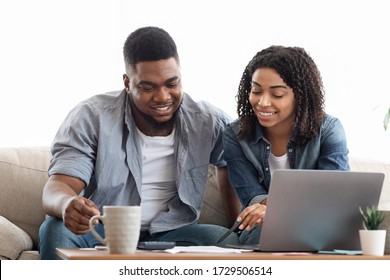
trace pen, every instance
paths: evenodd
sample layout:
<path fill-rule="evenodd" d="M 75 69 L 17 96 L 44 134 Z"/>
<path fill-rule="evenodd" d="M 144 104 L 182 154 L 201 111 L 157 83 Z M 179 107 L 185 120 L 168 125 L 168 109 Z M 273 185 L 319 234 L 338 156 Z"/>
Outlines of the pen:
<path fill-rule="evenodd" d="M 224 240 L 233 232 L 240 226 L 241 222 L 235 222 L 233 226 L 229 229 L 229 231 L 224 234 L 217 242 L 218 243 L 222 242 Z"/>

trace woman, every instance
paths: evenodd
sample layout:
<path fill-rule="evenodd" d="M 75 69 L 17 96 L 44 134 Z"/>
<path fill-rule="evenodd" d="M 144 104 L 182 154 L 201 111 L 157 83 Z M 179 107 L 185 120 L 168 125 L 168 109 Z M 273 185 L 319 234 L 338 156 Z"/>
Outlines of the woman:
<path fill-rule="evenodd" d="M 241 223 L 239 230 L 245 230 L 241 237 L 241 243 L 251 244 L 259 242 L 260 228 L 266 211 L 268 192 L 273 170 L 278 169 L 326 169 L 349 170 L 348 152 L 344 130 L 339 120 L 325 113 L 324 108 L 324 92 L 320 73 L 311 57 L 304 49 L 296 47 L 272 46 L 257 53 L 249 63 L 246 68 L 241 79 L 237 96 L 237 110 L 239 118 L 227 126 L 224 133 L 225 157 L 227 164 L 230 181 L 242 203 L 244 209 L 239 215 L 236 221 Z"/>

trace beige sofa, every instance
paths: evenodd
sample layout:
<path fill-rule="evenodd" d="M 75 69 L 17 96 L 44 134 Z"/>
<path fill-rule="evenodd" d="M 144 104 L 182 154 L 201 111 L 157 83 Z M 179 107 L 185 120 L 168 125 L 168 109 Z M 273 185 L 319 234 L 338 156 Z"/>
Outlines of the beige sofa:
<path fill-rule="evenodd" d="M 0 148 L 0 259 L 38 259 L 39 255 L 37 250 L 38 242 L 38 230 L 45 217 L 41 202 L 42 190 L 47 178 L 47 168 L 51 157 L 48 147 L 19 147 L 17 148 Z M 212 168 L 210 168 L 209 177 L 209 181 L 203 206 L 200 222 L 226 225 L 226 220 L 224 215 L 218 188 L 216 187 L 214 174 Z M 357 160 L 351 160 L 351 170 L 386 172 L 385 184 L 380 202 L 380 207 L 390 210 L 390 164 Z"/>

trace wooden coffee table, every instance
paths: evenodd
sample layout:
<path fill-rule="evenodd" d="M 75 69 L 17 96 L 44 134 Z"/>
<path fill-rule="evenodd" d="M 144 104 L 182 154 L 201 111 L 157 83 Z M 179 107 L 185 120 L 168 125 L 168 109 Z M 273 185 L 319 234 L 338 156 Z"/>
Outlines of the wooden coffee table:
<path fill-rule="evenodd" d="M 71 248 L 57 248 L 57 255 L 63 259 L 74 260 L 390 260 L 390 255 L 380 256 L 344 255 L 339 254 L 295 253 L 273 253 L 253 252 L 231 253 L 178 253 L 174 254 L 163 251 L 150 251 L 138 250 L 133 254 L 111 254 L 105 250 Z"/>

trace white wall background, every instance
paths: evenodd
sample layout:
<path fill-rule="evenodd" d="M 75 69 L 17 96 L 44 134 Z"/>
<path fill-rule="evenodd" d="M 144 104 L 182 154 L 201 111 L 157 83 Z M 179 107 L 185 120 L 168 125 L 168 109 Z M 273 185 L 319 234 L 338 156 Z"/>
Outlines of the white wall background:
<path fill-rule="evenodd" d="M 389 81 L 390 51 L 389 31 L 390 21 L 386 0 L 359 1 L 261 0 L 222 1 L 214 0 L 181 1 L 83 0 L 2 0 L 0 7 L 0 146 L 49 145 L 58 127 L 70 109 L 78 102 L 94 94 L 122 88 L 122 76 L 124 69 L 122 58 L 122 46 L 128 34 L 138 27 L 152 25 L 163 27 L 172 35 L 177 44 L 181 58 L 184 89 L 196 99 L 207 100 L 236 117 L 235 95 L 238 83 L 245 66 L 257 51 L 274 44 L 304 47 L 317 63 L 322 74 L 326 92 L 326 111 L 340 118 L 346 130 L 351 156 L 390 161 L 390 131 L 384 132 L 382 121 L 390 105 Z"/>

